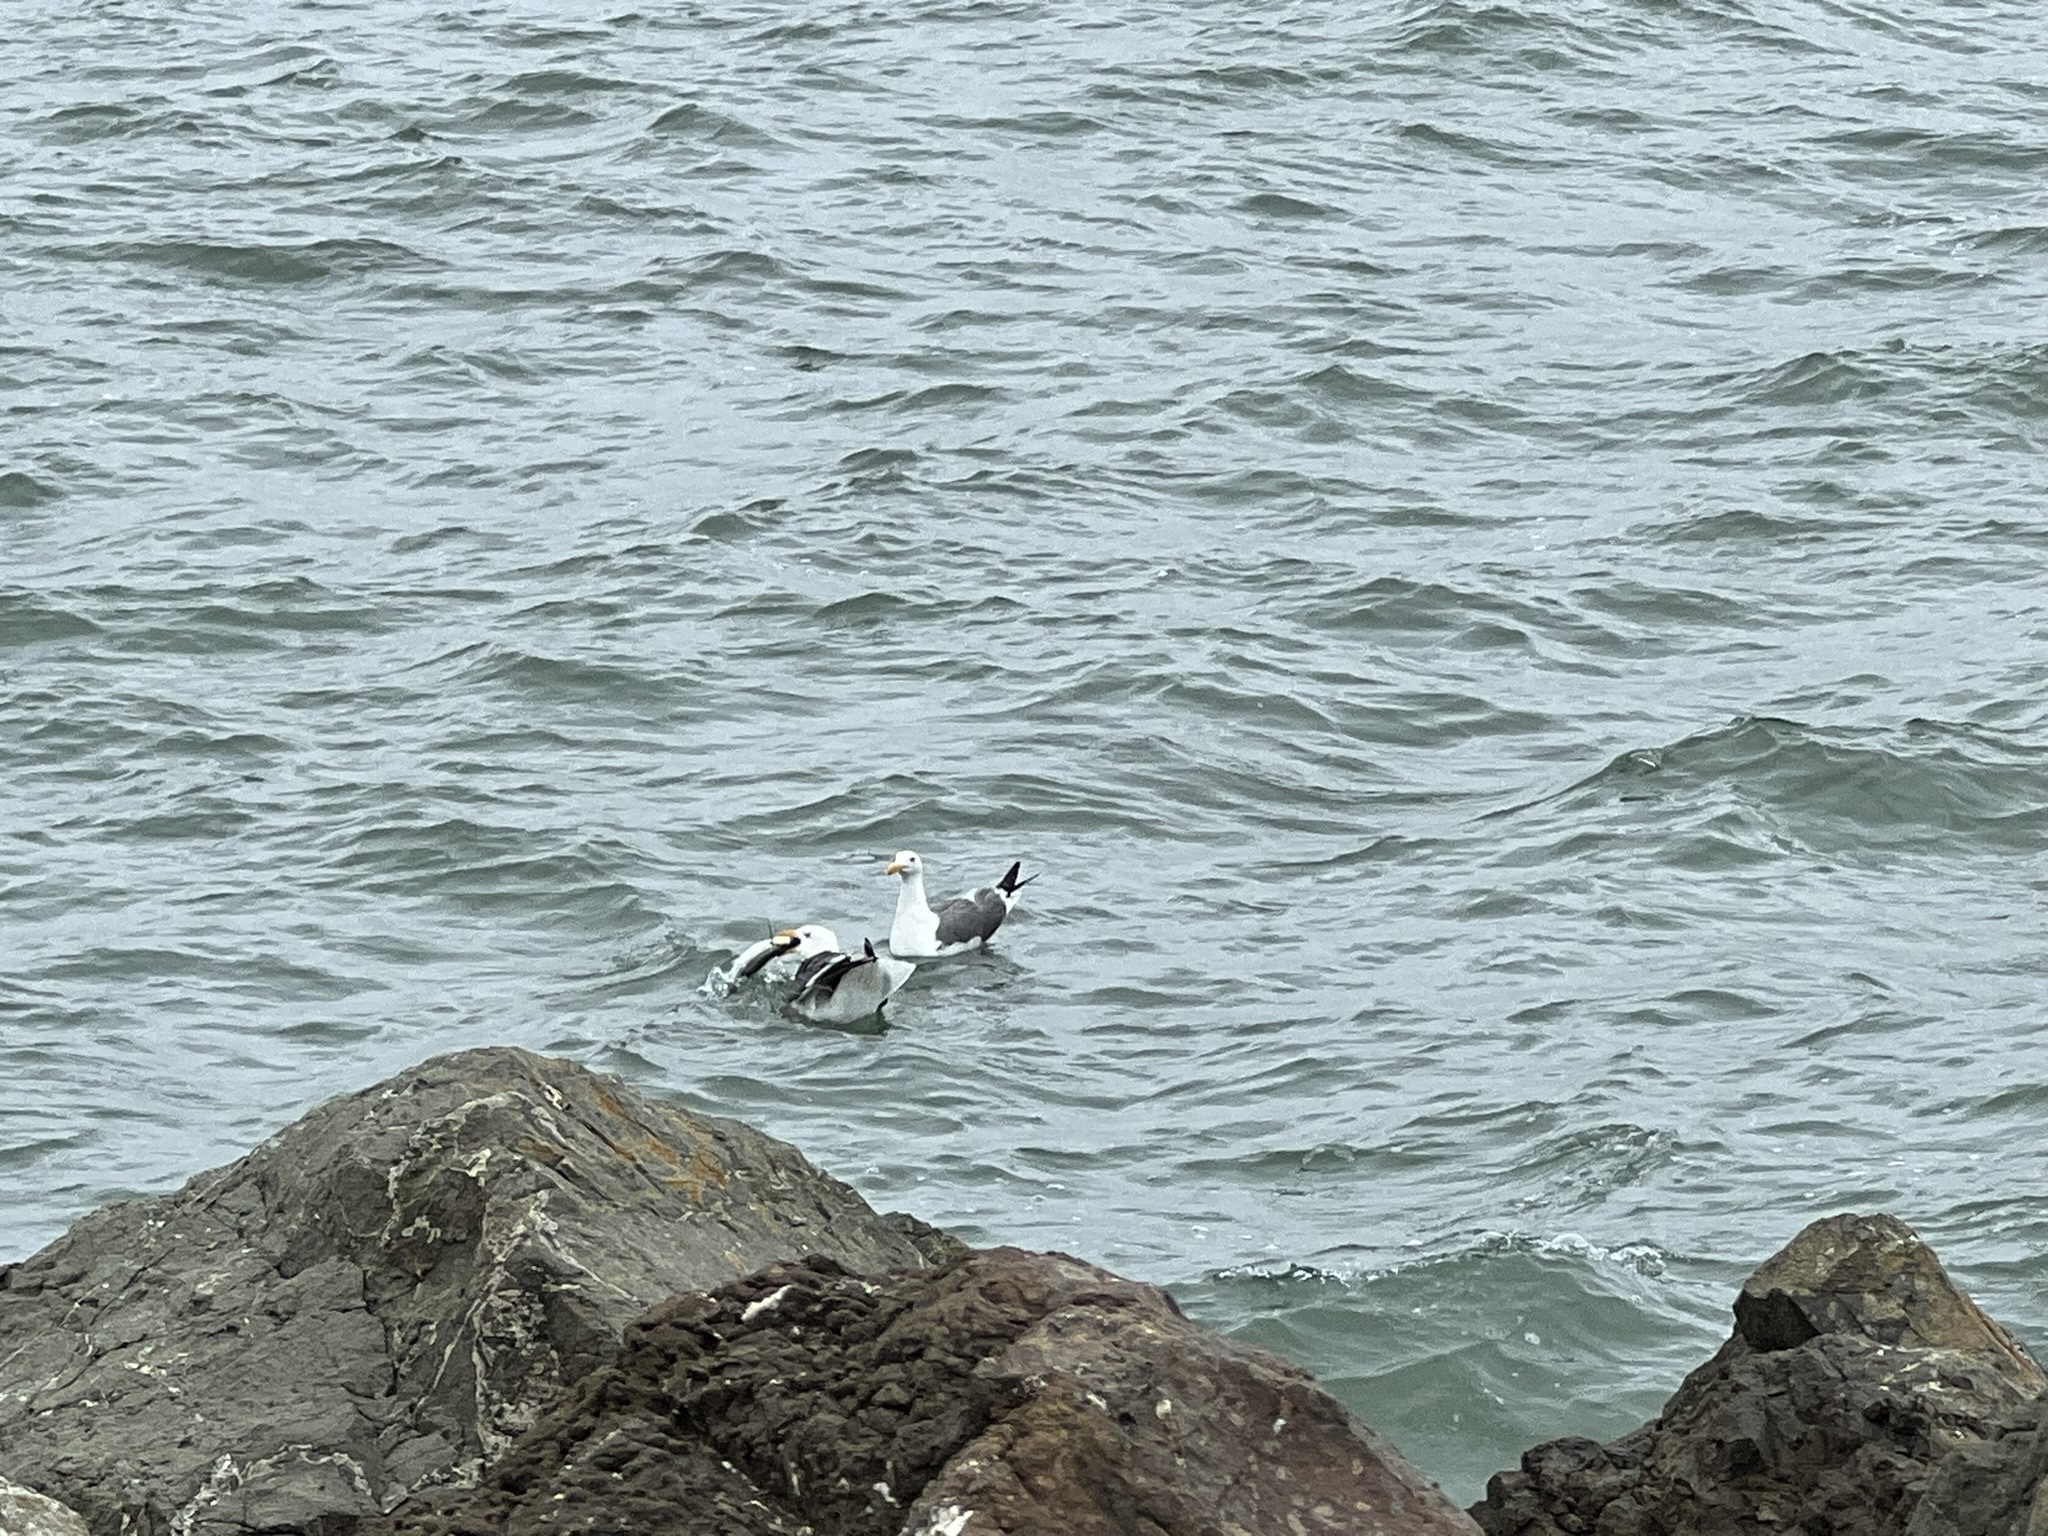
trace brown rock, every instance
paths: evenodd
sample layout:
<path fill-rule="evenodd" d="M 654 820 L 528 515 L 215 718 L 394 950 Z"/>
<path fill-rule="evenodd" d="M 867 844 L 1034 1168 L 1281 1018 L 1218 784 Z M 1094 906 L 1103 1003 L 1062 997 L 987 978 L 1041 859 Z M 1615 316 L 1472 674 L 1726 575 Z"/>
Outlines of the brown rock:
<path fill-rule="evenodd" d="M 1959 1446 L 1978 1442 L 2044 1386 L 2042 1373 L 2014 1339 L 1953 1286 L 1932 1252 L 1895 1217 L 1841 1215 L 1812 1224 L 1747 1280 L 1736 1303 L 1736 1332 L 1712 1359 L 1686 1379 L 1657 1420 L 1605 1447 L 1584 1439 L 1553 1442 L 1524 1454 L 1520 1471 L 1496 1474 L 1473 1514 L 1490 1536 L 1668 1536 L 1800 1529 L 1814 1536 L 1891 1536 L 1904 1531 L 1934 1467 Z"/>
<path fill-rule="evenodd" d="M 0 1472 L 56 1493 L 103 1536 L 213 1536 L 250 1531 L 342 1533 L 424 1485 L 469 1482 L 579 1376 L 611 1359 L 625 1324 L 663 1295 L 724 1283 L 774 1260 L 821 1252 L 859 1271 L 918 1266 L 960 1246 L 906 1218 L 883 1218 L 788 1147 L 736 1123 L 694 1116 L 571 1063 L 496 1048 L 437 1058 L 369 1090 L 322 1106 L 238 1163 L 197 1177 L 175 1195 L 105 1208 L 33 1258 L 0 1271 Z"/>
<path fill-rule="evenodd" d="M 1985 1441 L 1961 1445 L 1936 1468 L 1907 1526 L 1907 1536 L 2048 1536 L 2048 1399 L 2038 1399 L 1995 1430 Z"/>
<path fill-rule="evenodd" d="M 1189 1324 L 1166 1295 L 1063 1256 L 999 1249 L 976 1252 L 940 1271 L 863 1279 L 822 1258 L 778 1266 L 714 1292 L 666 1301 L 631 1328 L 615 1363 L 586 1379 L 467 1495 L 412 1505 L 361 1536 L 520 1536 L 599 1530 L 649 1536 L 895 1536 L 1358 1536 L 1473 1532 L 1469 1519 L 1294 1365 Z"/>
<path fill-rule="evenodd" d="M 1865 1217 L 1844 1214 L 1813 1223 L 1795 1241 L 1765 1263 L 1746 1281 L 1733 1305 L 1738 1332 L 1758 1352 L 1792 1348 L 1824 1333 L 1854 1333 L 1887 1346 L 2007 1355 L 2019 1378 L 2047 1387 L 2038 1368 L 2013 1337 L 1952 1284 L 1935 1255 L 1904 1223 L 1888 1215 Z"/>

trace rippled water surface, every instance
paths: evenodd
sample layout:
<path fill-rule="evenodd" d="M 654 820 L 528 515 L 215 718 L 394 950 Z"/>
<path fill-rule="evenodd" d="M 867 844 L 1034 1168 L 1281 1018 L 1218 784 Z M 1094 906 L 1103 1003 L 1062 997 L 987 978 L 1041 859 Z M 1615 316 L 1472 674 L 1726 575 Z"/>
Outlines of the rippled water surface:
<path fill-rule="evenodd" d="M 1811 1217 L 1848 1206 L 1904 1214 L 2000 1317 L 2048 1341 L 2042 894 L 2048 882 L 2048 30 L 2020 3 L 1613 0 L 1603 3 L 659 5 L 602 16 L 559 0 L 479 6 L 19 0 L 0 126 L 0 1098 L 0 1257 L 31 1251 L 95 1203 L 224 1161 L 321 1099 L 447 1048 L 501 1040 L 571 1055 L 790 1138 L 867 1194 L 977 1238 L 1062 1248 L 1174 1287 L 1192 1311 L 1300 1358 L 1463 1498 L 1534 1439 L 1638 1423 L 1720 1336 L 1735 1281 Z M 819 1030 L 696 989 L 732 948 L 803 918 L 882 937 L 903 846 L 954 891 L 1021 859 L 1043 874 L 991 953 L 922 969 L 881 1033 Z"/>

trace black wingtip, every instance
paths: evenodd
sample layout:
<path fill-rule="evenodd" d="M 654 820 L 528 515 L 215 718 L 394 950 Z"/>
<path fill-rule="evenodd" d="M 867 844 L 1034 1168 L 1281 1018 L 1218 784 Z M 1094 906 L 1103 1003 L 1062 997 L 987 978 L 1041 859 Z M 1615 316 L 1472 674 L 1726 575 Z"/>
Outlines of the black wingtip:
<path fill-rule="evenodd" d="M 1006 893 L 1014 895 L 1024 885 L 1038 878 L 1038 874 L 1020 879 L 1021 861 L 1015 861 L 998 883 L 998 888 Z"/>
<path fill-rule="evenodd" d="M 865 953 L 865 958 L 869 960 L 876 960 L 877 956 L 871 938 L 863 938 L 863 945 Z"/>

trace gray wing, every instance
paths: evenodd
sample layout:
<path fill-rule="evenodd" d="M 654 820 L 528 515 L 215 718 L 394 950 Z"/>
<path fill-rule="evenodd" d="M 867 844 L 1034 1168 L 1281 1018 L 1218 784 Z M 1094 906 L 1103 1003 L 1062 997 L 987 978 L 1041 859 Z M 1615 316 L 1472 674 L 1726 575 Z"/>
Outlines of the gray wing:
<path fill-rule="evenodd" d="M 842 953 L 826 952 L 808 957 L 799 968 L 788 1000 L 793 1002 L 815 991 L 824 996 L 829 996 L 835 989 L 842 974 L 855 963 L 851 957 Z"/>
<path fill-rule="evenodd" d="M 863 957 L 855 957 L 840 952 L 815 955 L 807 959 L 800 969 L 788 1000 L 793 1003 L 814 997 L 820 1001 L 828 1000 L 834 995 L 848 974 L 860 967 L 875 964 L 876 958 L 871 948 Z"/>
<path fill-rule="evenodd" d="M 993 889 L 984 888 L 949 902 L 937 911 L 937 943 L 942 946 L 967 942 L 977 939 L 985 941 L 1000 927 L 1008 910 L 999 893 Z"/>

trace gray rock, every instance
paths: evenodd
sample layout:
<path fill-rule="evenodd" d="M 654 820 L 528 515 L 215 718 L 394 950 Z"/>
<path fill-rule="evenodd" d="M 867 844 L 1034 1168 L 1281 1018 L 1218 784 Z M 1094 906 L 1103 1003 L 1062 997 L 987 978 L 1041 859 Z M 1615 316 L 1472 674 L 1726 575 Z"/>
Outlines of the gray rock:
<path fill-rule="evenodd" d="M 177 1194 L 101 1209 L 38 1255 L 0 1271 L 0 1475 L 27 1479 L 71 1504 L 99 1536 L 213 1536 L 252 1531 L 342 1533 L 425 1485 L 469 1483 L 579 1377 L 612 1358 L 626 1322 L 671 1293 L 717 1286 L 774 1261 L 821 1253 L 859 1272 L 932 1264 L 960 1251 L 958 1243 L 906 1218 L 881 1216 L 790 1148 L 735 1122 L 703 1118 L 645 1098 L 613 1078 L 509 1048 L 441 1056 L 362 1093 L 323 1105 L 236 1164 L 197 1177 Z"/>
<path fill-rule="evenodd" d="M 360 1536 L 552 1536 L 573 1531 L 672 1536 L 1375 1536 L 1477 1536 L 1468 1517 L 1295 1365 L 1188 1323 L 1167 1295 L 1063 1256 L 997 1249 L 973 1252 L 940 1271 L 861 1278 L 820 1257 L 777 1266 L 709 1294 L 674 1297 L 632 1326 L 615 1362 L 586 1379 L 467 1494 L 418 1500 Z"/>
<path fill-rule="evenodd" d="M 86 1524 L 73 1510 L 53 1499 L 0 1478 L 0 1536 L 87 1536 Z"/>
<path fill-rule="evenodd" d="M 1935 1467 L 1959 1448 L 1978 1444 L 2044 1387 L 2042 1373 L 2017 1342 L 1953 1286 L 1931 1251 L 1895 1217 L 1840 1215 L 1812 1224 L 1747 1280 L 1735 1305 L 1736 1332 L 1712 1359 L 1686 1379 L 1658 1419 L 1608 1446 L 1581 1439 L 1550 1442 L 1525 1454 L 1519 1471 L 1496 1474 L 1473 1514 L 1490 1536 L 1667 1536 L 1802 1529 L 1817 1536 L 1892 1536 L 1905 1530 Z"/>

